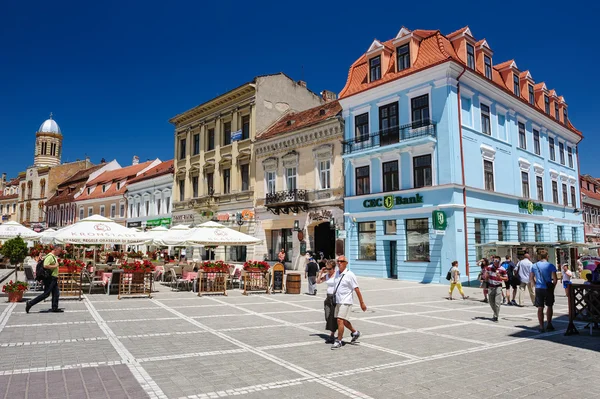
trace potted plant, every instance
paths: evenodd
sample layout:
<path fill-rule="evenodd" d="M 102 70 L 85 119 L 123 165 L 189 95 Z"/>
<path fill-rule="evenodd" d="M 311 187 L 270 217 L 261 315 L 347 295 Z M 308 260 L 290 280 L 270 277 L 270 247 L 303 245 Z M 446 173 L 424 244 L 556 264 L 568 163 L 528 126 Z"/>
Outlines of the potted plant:
<path fill-rule="evenodd" d="M 224 262 L 225 261 L 219 260 L 217 261 L 205 261 L 202 266 L 202 270 L 205 272 L 224 272 L 229 273 L 229 265 Z"/>
<path fill-rule="evenodd" d="M 270 267 L 268 263 L 264 261 L 263 261 L 249 260 L 251 261 L 246 261 L 244 264 L 243 269 L 248 272 L 263 272 L 263 273 L 268 271 Z"/>
<path fill-rule="evenodd" d="M 19 302 L 22 300 L 24 292 L 28 289 L 28 282 L 17 281 L 13 282 L 12 279 L 10 282 L 2 287 L 2 291 L 7 293 L 8 295 L 9 302 Z"/>

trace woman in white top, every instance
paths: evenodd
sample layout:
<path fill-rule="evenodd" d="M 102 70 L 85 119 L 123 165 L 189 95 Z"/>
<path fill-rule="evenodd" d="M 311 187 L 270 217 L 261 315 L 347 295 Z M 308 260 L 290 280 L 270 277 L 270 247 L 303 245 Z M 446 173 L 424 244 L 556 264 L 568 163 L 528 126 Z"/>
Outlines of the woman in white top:
<path fill-rule="evenodd" d="M 330 260 L 326 262 L 326 266 L 322 269 L 320 271 L 317 277 L 317 283 L 327 282 L 327 296 L 324 302 L 324 308 L 326 324 L 326 330 L 330 330 L 330 336 L 327 338 L 326 343 L 333 343 L 335 340 L 335 333 L 337 330 L 337 322 L 335 316 L 335 307 L 333 304 L 333 295 L 335 290 L 335 286 L 336 264 L 335 260 Z"/>
<path fill-rule="evenodd" d="M 569 269 L 569 265 L 568 264 L 564 264 L 563 266 L 562 275 L 563 288 L 564 288 L 566 296 L 568 296 L 569 290 L 569 286 L 571 283 L 572 273 Z"/>

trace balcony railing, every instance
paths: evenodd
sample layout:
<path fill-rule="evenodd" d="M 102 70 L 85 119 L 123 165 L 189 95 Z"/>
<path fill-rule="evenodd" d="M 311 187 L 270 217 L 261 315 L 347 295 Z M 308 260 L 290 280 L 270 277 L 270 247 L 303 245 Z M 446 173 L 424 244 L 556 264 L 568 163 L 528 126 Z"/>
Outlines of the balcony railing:
<path fill-rule="evenodd" d="M 343 146 L 344 154 L 348 154 L 373 148 L 395 144 L 400 142 L 422 137 L 436 137 L 436 124 L 432 121 L 427 119 L 414 122 L 410 124 L 388 128 L 369 135 L 359 136 L 343 142 Z"/>
<path fill-rule="evenodd" d="M 267 193 L 265 200 L 265 206 L 271 210 L 274 214 L 278 215 L 281 213 L 287 214 L 292 213 L 298 213 L 302 211 L 306 211 L 308 208 L 308 191 L 303 189 L 296 189 L 292 190 L 288 190 L 271 193 Z"/>

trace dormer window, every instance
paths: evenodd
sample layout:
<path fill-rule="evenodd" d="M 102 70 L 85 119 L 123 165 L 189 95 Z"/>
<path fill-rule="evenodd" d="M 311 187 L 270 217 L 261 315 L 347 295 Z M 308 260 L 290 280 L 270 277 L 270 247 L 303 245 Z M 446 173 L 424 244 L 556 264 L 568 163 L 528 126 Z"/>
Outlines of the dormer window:
<path fill-rule="evenodd" d="M 550 115 L 550 110 L 549 97 L 546 95 L 544 95 L 544 97 L 545 111 L 547 115 Z"/>
<path fill-rule="evenodd" d="M 467 43 L 467 66 L 472 69 L 475 69 L 475 58 L 474 47 L 470 44 Z"/>
<path fill-rule="evenodd" d="M 378 57 L 374 57 L 369 61 L 370 71 L 370 82 L 376 81 L 380 79 L 381 77 L 381 56 L 376 56 Z"/>
<path fill-rule="evenodd" d="M 410 68 L 410 57 L 409 44 L 405 44 L 397 48 L 397 65 L 398 71 L 401 71 Z"/>
<path fill-rule="evenodd" d="M 513 90 L 514 94 L 518 97 L 520 97 L 520 90 L 519 77 L 516 72 L 515 74 L 513 71 Z"/>
<path fill-rule="evenodd" d="M 486 78 L 490 79 L 491 81 L 492 77 L 492 65 L 490 56 L 484 55 L 484 70 Z"/>
<path fill-rule="evenodd" d="M 563 107 L 563 123 L 567 124 L 567 108 L 565 107 Z"/>
<path fill-rule="evenodd" d="M 90 195 L 91 193 L 91 187 L 88 187 L 87 190 L 87 194 Z"/>
<path fill-rule="evenodd" d="M 533 85 L 529 84 L 528 86 L 529 98 L 529 103 L 532 105 L 536 104 L 535 103 L 534 89 Z"/>
<path fill-rule="evenodd" d="M 555 116 L 556 120 L 560 121 L 559 106 L 557 102 L 555 102 Z"/>
<path fill-rule="evenodd" d="M 118 182 L 116 185 L 117 192 L 119 189 L 120 191 L 121 186 L 121 182 Z"/>
<path fill-rule="evenodd" d="M 102 187 L 102 191 L 104 194 L 107 190 L 107 186 L 105 183 Z"/>

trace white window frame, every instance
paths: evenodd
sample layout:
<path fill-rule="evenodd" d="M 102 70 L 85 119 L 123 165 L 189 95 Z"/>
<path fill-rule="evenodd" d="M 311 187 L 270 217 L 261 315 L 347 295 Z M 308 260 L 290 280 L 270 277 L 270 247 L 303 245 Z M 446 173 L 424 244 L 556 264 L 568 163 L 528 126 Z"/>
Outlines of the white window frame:
<path fill-rule="evenodd" d="M 481 116 L 482 112 L 481 107 L 482 104 L 487 106 L 489 110 L 490 132 L 489 137 L 496 137 L 497 133 L 494 128 L 492 106 L 492 101 L 485 97 L 481 95 L 478 96 L 480 107 L 479 105 L 480 121 L 480 133 L 487 136 L 488 135 L 483 132 L 483 125 Z"/>
<path fill-rule="evenodd" d="M 318 167 L 317 171 L 318 173 L 319 189 L 324 190 L 331 189 L 332 184 L 331 183 L 331 172 L 332 162 L 331 158 L 326 160 L 321 160 L 317 161 L 318 163 Z M 327 183 L 325 187 L 323 184 L 323 174 L 326 173 L 326 179 Z M 323 164 L 327 164 L 327 168 L 323 168 Z"/>
<path fill-rule="evenodd" d="M 466 98 L 470 100 L 470 108 L 469 112 L 470 118 L 468 125 L 465 120 L 465 119 L 462 118 L 462 112 L 463 100 L 461 97 L 461 105 L 460 109 L 461 115 L 461 119 L 462 125 L 466 126 L 470 128 L 474 128 L 474 121 L 473 108 L 474 106 L 473 101 L 475 94 L 474 92 L 464 87 L 460 87 L 460 96 Z M 410 102 L 409 100 L 409 104 L 410 106 Z M 412 118 L 412 116 L 409 117 Z"/>
<path fill-rule="evenodd" d="M 356 169 L 361 167 L 368 166 L 369 168 L 369 195 L 373 194 L 373 182 L 372 175 L 373 167 L 372 162 L 368 159 L 362 159 L 358 161 L 356 160 L 350 160 L 352 167 L 352 189 L 353 195 L 357 196 L 356 177 Z M 368 195 L 366 194 L 360 194 L 363 195 Z"/>
<path fill-rule="evenodd" d="M 277 186 L 277 171 L 275 170 L 266 170 L 265 173 L 265 191 L 267 194 L 271 194 L 276 192 Z M 273 186 L 273 191 L 271 191 L 269 186 L 271 182 Z M 272 179 L 270 178 L 272 175 Z"/>
<path fill-rule="evenodd" d="M 92 216 L 93 214 L 93 207 L 89 206 L 91 207 L 88 207 L 88 217 Z"/>
<path fill-rule="evenodd" d="M 110 211 L 110 218 L 112 219 L 116 218 L 117 213 L 116 210 L 116 204 L 111 204 Z"/>
<path fill-rule="evenodd" d="M 495 104 L 495 119 L 497 127 L 497 138 L 502 141 L 509 143 L 510 141 L 510 136 L 508 126 L 508 109 L 499 104 Z M 499 132 L 499 117 L 501 114 L 504 118 L 504 137 L 500 137 Z"/>
<path fill-rule="evenodd" d="M 480 148 L 482 155 L 482 168 L 483 174 L 482 176 L 483 180 L 483 184 L 482 186 L 484 190 L 486 190 L 485 167 L 485 161 L 488 161 L 492 163 L 493 182 L 494 188 L 494 192 L 497 191 L 496 181 L 495 162 L 495 158 L 496 150 L 492 147 L 481 143 Z"/>
<path fill-rule="evenodd" d="M 286 190 L 291 191 L 289 190 L 298 189 L 298 167 L 297 165 L 295 166 L 290 166 L 285 168 L 285 178 Z M 293 177 L 294 181 L 294 188 L 290 188 L 290 178 Z M 290 176 L 289 172 L 292 168 L 294 170 L 294 174 Z"/>
<path fill-rule="evenodd" d="M 84 214 L 85 212 L 84 207 L 80 207 L 79 210 L 79 220 L 82 220 L 84 218 Z"/>
<path fill-rule="evenodd" d="M 408 109 L 407 110 L 409 118 L 409 124 L 412 124 L 412 98 L 419 97 L 426 94 L 428 95 L 428 107 L 430 116 L 429 117 L 430 120 L 433 120 L 432 103 L 431 104 L 432 99 L 431 92 L 432 85 L 428 85 L 421 88 L 417 88 L 413 89 L 407 93 L 408 101 L 407 105 Z M 472 105 L 472 98 L 471 100 L 471 107 Z"/>
<path fill-rule="evenodd" d="M 414 158 L 425 155 L 431 155 L 432 181 L 432 187 L 437 186 L 436 159 L 436 154 L 435 150 L 429 143 L 424 146 L 414 147 L 409 150 L 410 158 L 410 188 L 414 190 Z M 402 180 L 400 182 L 400 188 L 402 191 Z M 399 163 L 399 174 L 400 172 L 400 161 Z"/>
<path fill-rule="evenodd" d="M 125 202 L 121 201 L 119 204 L 119 218 L 124 218 L 126 213 L 126 206 Z M 121 212 L 121 209 L 123 209 L 123 212 Z"/>
<path fill-rule="evenodd" d="M 101 205 L 100 208 L 100 216 L 106 217 L 105 212 L 105 205 Z"/>

